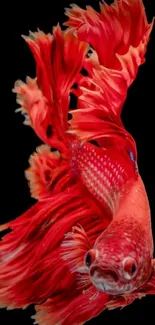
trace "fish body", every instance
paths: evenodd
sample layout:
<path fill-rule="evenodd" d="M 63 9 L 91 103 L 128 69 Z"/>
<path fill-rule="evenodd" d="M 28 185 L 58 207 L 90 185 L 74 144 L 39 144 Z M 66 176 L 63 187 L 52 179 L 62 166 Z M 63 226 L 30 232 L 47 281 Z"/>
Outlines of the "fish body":
<path fill-rule="evenodd" d="M 39 31 L 24 38 L 33 54 L 36 64 L 36 79 L 27 78 L 25 83 L 17 80 L 13 91 L 17 94 L 17 103 L 21 106 L 18 110 L 25 116 L 24 124 L 32 127 L 37 135 L 43 142 L 31 156 L 25 175 L 29 183 L 31 196 L 37 201 L 30 209 L 9 223 L 1 226 L 0 230 L 12 230 L 0 241 L 0 306 L 4 308 L 25 308 L 31 304 L 35 304 L 37 314 L 33 317 L 38 325 L 80 325 L 99 314 L 102 310 L 126 306 L 135 300 L 149 294 L 155 294 L 155 262 L 153 258 L 154 249 L 151 225 L 151 214 L 146 190 L 138 170 L 136 144 L 132 136 L 125 128 L 121 119 L 121 113 L 128 89 L 136 76 L 139 66 L 145 62 L 145 54 L 153 23 L 148 24 L 142 0 L 120 0 L 112 5 L 100 4 L 100 14 L 89 6 L 85 10 L 75 5 L 65 11 L 68 17 L 67 30 L 63 32 L 58 24 L 50 35 Z M 70 92 L 77 96 L 77 109 L 69 110 Z M 83 67 L 89 76 L 83 76 L 82 71 Z M 68 121 L 68 112 L 72 115 L 72 119 Z"/>
<path fill-rule="evenodd" d="M 136 162 L 134 156 L 131 151 L 124 147 L 122 151 L 115 148 L 97 148 L 89 143 L 77 146 L 72 144 L 75 151 L 72 152 L 73 161 L 75 161 L 73 170 L 77 169 L 81 179 L 82 183 L 86 187 L 98 204 L 101 213 L 100 217 L 109 220 L 109 224 L 106 228 L 97 238 L 92 249 L 90 249 L 90 255 L 95 255 L 95 259 L 92 263 L 89 273 L 90 278 L 92 282 L 99 290 L 113 294 L 129 293 L 145 284 L 151 275 L 152 267 L 152 261 L 154 249 L 152 234 L 151 216 L 149 203 L 145 187 L 136 167 Z M 104 272 L 109 280 L 110 269 L 115 268 L 117 281 L 111 287 L 108 279 L 107 290 L 105 283 L 107 282 L 104 278 Z M 129 257 L 129 272 L 133 263 L 133 268 L 137 268 L 133 281 L 129 282 L 130 278 L 130 274 L 126 273 L 123 269 L 125 261 L 127 262 Z M 120 284 L 117 283 L 120 276 Z M 118 270 L 121 272 L 118 277 Z"/>

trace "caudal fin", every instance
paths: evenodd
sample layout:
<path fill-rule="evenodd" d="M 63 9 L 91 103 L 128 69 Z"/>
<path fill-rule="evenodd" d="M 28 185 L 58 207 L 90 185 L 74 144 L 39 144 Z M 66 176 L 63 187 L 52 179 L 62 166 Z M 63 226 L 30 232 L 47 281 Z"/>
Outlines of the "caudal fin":
<path fill-rule="evenodd" d="M 118 143 L 118 135 L 127 135 L 121 123 L 120 116 L 125 99 L 127 95 L 127 90 L 136 77 L 139 66 L 145 62 L 145 55 L 153 26 L 154 18 L 149 25 L 142 0 L 122 0 L 116 1 L 111 5 L 108 5 L 104 2 L 100 4 L 100 13 L 96 12 L 91 6 L 87 6 L 87 8 L 83 9 L 76 5 L 71 5 L 73 6 L 65 11 L 69 19 L 65 22 L 65 26 L 70 30 L 76 34 L 79 40 L 87 42 L 93 49 L 93 55 L 92 59 L 94 66 L 88 78 L 80 79 L 80 88 L 78 104 L 78 110 L 72 112 L 73 118 L 70 123 L 72 128 L 71 132 L 79 136 L 81 140 L 86 140 L 99 139 L 103 137 L 116 139 Z"/>
<path fill-rule="evenodd" d="M 13 90 L 17 95 L 17 102 L 22 106 L 16 111 L 21 111 L 26 118 L 24 123 L 31 126 L 42 141 L 50 146 L 55 148 L 65 154 L 66 150 L 65 143 L 65 133 L 68 128 L 68 112 L 71 88 L 78 79 L 85 60 L 88 49 L 88 44 L 84 42 L 79 41 L 71 31 L 62 31 L 59 25 L 53 29 L 53 34 L 46 35 L 41 31 L 34 33 L 30 32 L 30 36 L 24 38 L 33 54 L 36 64 L 36 78 L 34 79 L 27 77 L 26 83 L 21 81 L 17 81 Z"/>

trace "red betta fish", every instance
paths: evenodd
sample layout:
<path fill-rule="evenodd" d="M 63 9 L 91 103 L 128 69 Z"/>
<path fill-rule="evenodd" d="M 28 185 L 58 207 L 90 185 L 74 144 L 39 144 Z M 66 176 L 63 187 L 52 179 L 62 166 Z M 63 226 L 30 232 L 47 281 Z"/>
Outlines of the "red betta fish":
<path fill-rule="evenodd" d="M 130 85 L 136 77 L 139 66 L 143 63 L 153 24 L 147 21 L 144 7 L 141 0 L 121 0 L 109 6 L 104 3 L 100 5 L 100 14 L 89 6 L 84 10 L 75 5 L 65 11 L 69 19 L 65 24 L 69 27 L 63 32 L 59 25 L 53 29 L 53 34 L 46 35 L 41 31 L 30 33 L 29 37 L 24 37 L 36 60 L 36 79 L 27 78 L 26 83 L 20 81 L 16 82 L 14 91 L 17 95 L 17 102 L 21 105 L 20 109 L 26 118 L 24 123 L 32 127 L 43 143 L 29 159 L 30 165 L 26 172 L 32 197 L 38 200 L 30 209 L 14 220 L 1 226 L 0 230 L 11 229 L 0 241 L 0 305 L 4 308 L 24 308 L 34 303 L 36 307 L 35 323 L 41 325 L 81 325 L 107 308 L 123 307 L 148 294 L 155 294 L 155 261 L 153 257 L 153 243 L 149 203 L 143 182 L 138 172 L 136 143 L 124 126 L 121 119 L 121 112 Z M 77 108 L 69 110 L 70 96 L 72 92 L 77 98 Z M 72 120 L 68 119 L 68 112 L 72 115 Z M 87 72 L 87 76 L 83 76 L 83 71 Z"/>

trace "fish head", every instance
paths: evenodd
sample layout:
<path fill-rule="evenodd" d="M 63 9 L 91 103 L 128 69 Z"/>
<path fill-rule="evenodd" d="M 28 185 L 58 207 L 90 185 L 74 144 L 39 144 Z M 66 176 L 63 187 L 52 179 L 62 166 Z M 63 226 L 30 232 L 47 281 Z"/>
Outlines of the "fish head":
<path fill-rule="evenodd" d="M 151 273 L 152 264 L 152 260 L 149 247 L 144 246 L 143 239 L 138 241 L 132 240 L 129 241 L 129 237 L 125 236 L 118 236 L 111 234 L 108 235 L 103 233 L 99 237 L 96 241 L 93 248 L 86 253 L 84 259 L 85 266 L 88 268 L 89 274 L 90 279 L 92 283 L 98 290 L 103 291 L 109 294 L 116 295 L 130 293 L 137 289 L 146 283 Z"/>

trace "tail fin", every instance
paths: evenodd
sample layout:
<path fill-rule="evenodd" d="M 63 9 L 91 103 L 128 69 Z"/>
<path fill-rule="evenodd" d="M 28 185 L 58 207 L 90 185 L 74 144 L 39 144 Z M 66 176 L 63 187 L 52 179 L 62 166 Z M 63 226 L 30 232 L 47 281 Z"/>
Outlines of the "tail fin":
<path fill-rule="evenodd" d="M 79 79 L 81 70 L 85 60 L 88 49 L 88 45 L 84 42 L 79 41 L 71 31 L 63 32 L 59 25 L 53 29 L 53 34 L 46 35 L 41 31 L 34 33 L 30 32 L 30 36 L 24 38 L 33 54 L 36 64 L 36 79 L 27 78 L 25 83 L 19 80 L 16 82 L 13 90 L 17 95 L 17 102 L 22 106 L 15 111 L 21 111 L 25 118 L 24 124 L 31 126 L 35 132 L 45 144 L 38 148 L 36 152 L 29 158 L 30 166 L 25 174 L 29 182 L 30 186 L 31 194 L 34 198 L 39 199 L 57 192 L 63 191 L 66 186 L 71 184 L 71 171 L 69 158 L 68 143 L 69 135 L 65 136 L 68 129 L 68 112 L 69 108 L 70 94 L 73 84 Z M 51 152 L 51 147 L 55 149 L 55 152 Z"/>
<path fill-rule="evenodd" d="M 91 6 L 87 6 L 85 10 L 74 4 L 71 7 L 73 8 L 66 9 L 66 15 L 69 19 L 64 24 L 65 26 L 69 26 L 69 30 L 75 31 L 80 40 L 88 43 L 97 53 L 100 64 L 110 69 L 117 70 L 122 70 L 122 60 L 126 70 L 129 69 L 127 78 L 128 80 L 128 86 L 133 80 L 137 71 L 138 66 L 145 61 L 144 57 L 151 30 L 153 26 L 154 20 L 149 25 L 142 0 L 119 0 L 121 1 L 114 0 L 114 3 L 110 5 L 106 4 L 106 2 L 100 3 L 100 13 L 96 12 Z"/>
<path fill-rule="evenodd" d="M 76 5 L 72 5 L 72 8 L 66 9 L 66 14 L 69 18 L 65 25 L 69 26 L 68 30 L 72 30 L 77 36 L 79 40 L 88 42 L 93 49 L 93 54 L 96 53 L 96 64 L 92 70 L 89 78 L 84 78 L 80 83 L 79 110 L 72 111 L 73 119 L 70 121 L 72 130 L 71 132 L 79 136 L 81 140 L 95 139 L 103 137 L 104 132 L 106 137 L 112 136 L 113 138 L 120 133 L 120 130 L 124 132 L 120 119 L 120 116 L 124 102 L 126 98 L 128 88 L 136 77 L 139 66 L 145 62 L 145 55 L 150 36 L 151 31 L 153 27 L 154 19 L 149 25 L 146 15 L 142 0 L 120 0 L 109 6 L 104 1 L 100 6 L 100 13 L 96 12 L 92 7 L 88 6 L 85 10 Z M 92 60 L 94 61 L 94 54 Z"/>
<path fill-rule="evenodd" d="M 78 40 L 71 31 L 62 32 L 61 28 L 58 26 L 53 29 L 53 35 L 47 35 L 40 31 L 34 33 L 30 33 L 29 37 L 24 37 L 34 56 L 36 63 L 36 79 L 27 78 L 26 83 L 21 81 L 17 81 L 13 90 L 17 95 L 17 102 L 22 106 L 18 110 L 27 116 L 24 123 L 32 126 L 36 133 L 43 141 L 45 143 L 59 150 L 64 153 L 65 149 L 64 140 L 65 142 L 65 133 L 68 128 L 68 115 L 69 97 L 72 85 L 76 82 L 83 65 L 88 49 L 88 45 L 84 42 Z"/>

